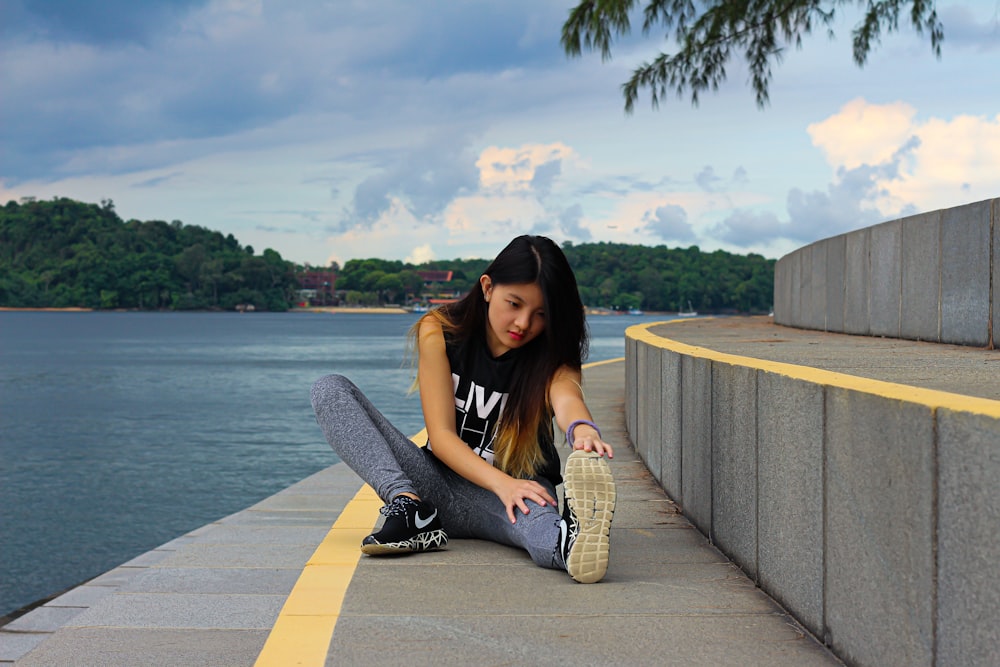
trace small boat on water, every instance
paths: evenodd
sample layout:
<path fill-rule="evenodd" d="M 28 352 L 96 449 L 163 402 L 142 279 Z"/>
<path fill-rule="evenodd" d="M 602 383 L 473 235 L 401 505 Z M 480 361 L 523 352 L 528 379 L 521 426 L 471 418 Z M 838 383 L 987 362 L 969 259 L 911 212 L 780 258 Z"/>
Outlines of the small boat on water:
<path fill-rule="evenodd" d="M 688 307 L 687 311 L 679 311 L 677 314 L 678 317 L 698 317 L 698 312 L 693 310 L 692 304 L 689 299 L 688 303 Z"/>

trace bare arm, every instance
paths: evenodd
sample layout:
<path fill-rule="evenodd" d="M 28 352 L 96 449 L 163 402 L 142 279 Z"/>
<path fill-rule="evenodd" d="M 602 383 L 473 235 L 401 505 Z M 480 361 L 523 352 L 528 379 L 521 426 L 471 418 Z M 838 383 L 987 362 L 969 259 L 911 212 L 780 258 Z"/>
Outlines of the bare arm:
<path fill-rule="evenodd" d="M 564 366 L 555 375 L 549 389 L 549 397 L 559 429 L 566 431 L 573 422 L 579 420 L 595 421 L 586 405 L 581 387 L 582 377 L 581 372 Z M 580 424 L 574 430 L 574 441 L 570 443 L 573 448 L 596 452 L 602 455 L 607 454 L 608 458 L 613 458 L 613 448 L 602 439 L 598 430 L 586 424 Z"/>
<path fill-rule="evenodd" d="M 464 478 L 495 493 L 504 503 L 511 522 L 515 521 L 515 506 L 525 513 L 530 511 L 524 500 L 529 499 L 540 505 L 557 504 L 542 484 L 529 480 L 516 479 L 496 468 L 480 457 L 458 436 L 455 420 L 454 387 L 441 324 L 432 317 L 424 317 L 418 330 L 418 382 L 427 433 L 436 457 Z"/>

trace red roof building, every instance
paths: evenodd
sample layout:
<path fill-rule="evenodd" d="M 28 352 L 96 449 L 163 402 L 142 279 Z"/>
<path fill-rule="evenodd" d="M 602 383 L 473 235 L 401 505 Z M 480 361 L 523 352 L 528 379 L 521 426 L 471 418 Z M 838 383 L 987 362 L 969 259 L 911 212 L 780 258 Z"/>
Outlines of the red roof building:
<path fill-rule="evenodd" d="M 424 280 L 425 285 L 432 283 L 442 283 L 451 282 L 453 275 L 453 271 L 447 270 L 423 270 L 416 273 Z"/>

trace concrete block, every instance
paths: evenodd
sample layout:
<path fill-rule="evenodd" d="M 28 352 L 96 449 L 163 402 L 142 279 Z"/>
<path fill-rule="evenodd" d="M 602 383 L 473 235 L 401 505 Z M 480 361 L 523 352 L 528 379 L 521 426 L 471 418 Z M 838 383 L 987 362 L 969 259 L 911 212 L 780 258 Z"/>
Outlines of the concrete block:
<path fill-rule="evenodd" d="M 306 510 L 277 510 L 256 508 L 235 513 L 220 520 L 217 525 L 222 526 L 238 525 L 273 526 L 312 526 L 329 528 L 336 519 L 339 509 L 331 509 L 314 511 Z M 359 476 L 356 481 L 355 493 L 362 487 L 363 483 Z M 349 497 L 338 504 L 338 507 L 344 507 Z"/>
<path fill-rule="evenodd" d="M 254 664 L 269 634 L 269 630 L 209 630 L 199 631 L 168 629 L 154 630 L 124 628 L 76 628 L 62 631 L 17 662 L 18 667 L 50 667 L 56 665 L 99 665 L 103 667 L 166 667 L 180 665 L 198 665 L 202 667 L 217 667 Z"/>
<path fill-rule="evenodd" d="M 682 421 L 681 470 L 682 491 L 679 502 L 686 517 L 706 535 L 711 535 L 712 501 L 712 455 L 711 436 L 712 414 L 712 374 L 710 361 L 684 355 L 681 366 L 682 388 Z"/>
<path fill-rule="evenodd" d="M 197 545 L 245 545 L 250 546 L 261 545 L 318 545 L 329 531 L 329 525 L 279 525 L 227 524 L 216 526 L 214 530 L 197 539 Z"/>
<path fill-rule="evenodd" d="M 138 576 L 121 589 L 123 592 L 215 594 L 227 593 L 252 595 L 256 594 L 287 595 L 291 590 L 301 574 L 301 570 L 293 568 L 252 568 L 192 567 L 176 568 L 158 567 L 149 569 Z"/>
<path fill-rule="evenodd" d="M 335 520 L 344 504 L 344 495 L 335 493 L 291 494 L 277 493 L 248 508 L 254 511 L 289 511 L 294 510 L 320 512 L 326 512 L 329 519 Z"/>
<path fill-rule="evenodd" d="M 870 333 L 870 227 L 846 234 L 845 253 L 844 332 L 853 334 L 866 335 Z"/>
<path fill-rule="evenodd" d="M 105 626 L 145 628 L 245 629 L 270 629 L 286 599 L 286 595 L 241 595 L 223 594 L 209 595 L 197 594 L 130 593 L 109 596 L 69 621 L 66 627 L 86 627 Z"/>
<path fill-rule="evenodd" d="M 33 633 L 11 632 L 0 629 L 0 665 L 6 666 L 14 663 L 34 649 L 43 642 L 51 638 L 51 633 Z"/>
<path fill-rule="evenodd" d="M 624 389 L 625 401 L 625 412 L 626 430 L 633 442 L 637 435 L 637 403 L 636 399 L 637 391 L 637 360 L 639 343 L 636 339 L 626 336 L 625 345 L 626 358 L 625 365 L 625 385 Z"/>
<path fill-rule="evenodd" d="M 757 575 L 757 374 L 755 369 L 716 362 L 712 364 L 712 537 L 717 546 L 728 555 L 754 580 Z"/>
<path fill-rule="evenodd" d="M 808 327 L 817 330 L 826 330 L 827 308 L 826 296 L 827 290 L 827 250 L 828 240 L 823 240 L 810 245 L 812 274 L 811 281 L 811 294 L 809 298 L 808 319 Z"/>
<path fill-rule="evenodd" d="M 659 480 L 663 489 L 675 500 L 681 498 L 682 486 L 682 382 L 682 356 L 669 350 L 663 350 L 661 356 L 661 444 Z"/>
<path fill-rule="evenodd" d="M 176 552 L 169 550 L 150 550 L 123 563 L 118 567 L 129 568 L 134 568 L 151 567 L 156 565 L 169 557 Z"/>
<path fill-rule="evenodd" d="M 845 312 L 846 252 L 846 236 L 842 234 L 828 239 L 826 243 L 826 327 L 826 331 L 840 332 L 844 331 Z"/>
<path fill-rule="evenodd" d="M 941 260 L 940 255 L 941 211 L 935 211 L 903 219 L 902 224 L 902 243 L 901 260 L 902 264 L 900 337 L 917 340 L 940 341 L 940 318 Z"/>
<path fill-rule="evenodd" d="M 4 631 L 31 633 L 49 633 L 54 632 L 83 613 L 87 611 L 87 607 L 43 606 L 35 609 L 3 626 Z"/>
<path fill-rule="evenodd" d="M 775 320 L 783 324 L 792 323 L 795 310 L 795 301 L 798 292 L 797 271 L 797 252 L 785 256 L 782 263 L 781 286 L 781 295 L 782 307 L 780 317 L 778 310 L 778 303 L 775 304 Z"/>
<path fill-rule="evenodd" d="M 818 636 L 823 637 L 823 562 L 824 532 L 823 441 L 824 391 L 821 385 L 761 371 L 758 375 L 758 576 L 760 584 L 811 631 Z"/>
<path fill-rule="evenodd" d="M 650 471 L 657 477 L 661 466 L 661 375 L 660 362 L 661 348 L 644 344 L 637 349 L 637 372 L 641 383 L 637 394 L 638 410 L 637 414 L 638 424 L 636 429 L 638 437 L 633 440 L 636 450 Z"/>
<path fill-rule="evenodd" d="M 137 576 L 147 571 L 150 568 L 140 567 L 126 567 L 122 566 L 113 569 L 87 582 L 87 585 L 94 586 L 102 586 L 112 588 L 122 586 L 133 580 Z"/>
<path fill-rule="evenodd" d="M 992 253 L 991 264 L 992 286 L 991 292 L 992 296 L 991 309 L 992 314 L 991 333 L 991 345 L 994 350 L 1000 348 L 1000 198 L 991 201 L 991 241 Z"/>
<path fill-rule="evenodd" d="M 876 336 L 898 337 L 900 325 L 901 265 L 900 260 L 902 229 L 901 220 L 895 220 L 870 227 L 870 334 Z"/>
<path fill-rule="evenodd" d="M 47 603 L 44 607 L 70 607 L 83 608 L 91 606 L 105 597 L 114 593 L 116 588 L 104 585 L 99 585 L 85 584 L 73 588 Z M 143 571 L 148 571 L 156 568 L 148 568 Z"/>
<path fill-rule="evenodd" d="M 841 388 L 826 387 L 826 534 L 827 538 L 825 619 L 828 643 L 848 664 L 929 666 L 933 663 L 934 545 L 934 414 L 928 407 Z"/>
<path fill-rule="evenodd" d="M 799 301 L 796 325 L 805 328 L 815 328 L 812 324 L 814 317 L 812 301 L 813 297 L 813 245 L 807 245 L 799 250 Z"/>
<path fill-rule="evenodd" d="M 785 257 L 787 261 L 784 278 L 789 290 L 786 315 L 779 323 L 790 326 L 799 326 L 801 311 L 801 273 L 802 253 L 801 249 L 791 253 Z"/>
<path fill-rule="evenodd" d="M 966 345 L 985 346 L 989 340 L 990 312 L 990 247 L 991 201 L 987 200 L 942 211 L 941 243 L 942 251 L 942 305 L 941 309 L 942 327 L 941 341 Z"/>
<path fill-rule="evenodd" d="M 182 551 L 170 553 L 170 557 L 162 561 L 162 567 L 220 567 L 253 568 L 302 568 L 316 549 L 315 543 L 311 545 L 256 545 L 251 549 L 244 545 L 192 545 Z"/>
<path fill-rule="evenodd" d="M 1000 579 L 996 575 L 997 562 L 1000 555 L 1000 497 L 995 489 L 1000 475 L 1000 418 L 938 409 L 939 472 L 937 661 L 939 665 L 1000 665 Z"/>

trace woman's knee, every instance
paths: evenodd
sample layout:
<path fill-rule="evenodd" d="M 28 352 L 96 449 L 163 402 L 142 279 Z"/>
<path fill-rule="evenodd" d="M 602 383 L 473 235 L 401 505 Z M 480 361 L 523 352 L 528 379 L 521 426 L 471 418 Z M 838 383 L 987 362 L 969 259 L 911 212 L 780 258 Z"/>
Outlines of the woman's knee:
<path fill-rule="evenodd" d="M 332 374 L 320 378 L 313 384 L 310 395 L 312 404 L 315 410 L 332 399 L 345 393 L 353 390 L 354 385 L 349 379 L 342 375 L 338 374 Z"/>

